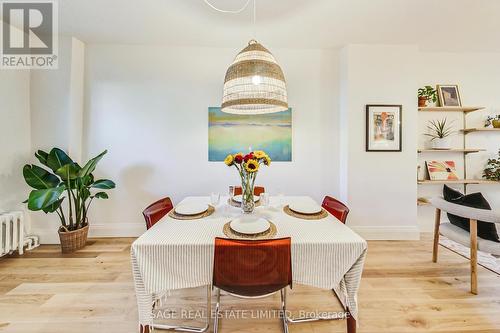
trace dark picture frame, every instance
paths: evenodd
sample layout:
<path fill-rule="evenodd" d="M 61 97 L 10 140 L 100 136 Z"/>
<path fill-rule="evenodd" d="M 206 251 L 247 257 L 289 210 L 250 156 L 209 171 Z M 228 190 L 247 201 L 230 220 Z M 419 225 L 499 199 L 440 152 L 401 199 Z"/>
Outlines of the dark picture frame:
<path fill-rule="evenodd" d="M 366 106 L 366 144 L 365 148 L 367 152 L 402 152 L 402 105 L 378 104 L 371 104 Z"/>
<path fill-rule="evenodd" d="M 448 85 L 441 84 L 437 86 L 437 91 L 438 95 L 439 105 L 443 107 L 461 107 L 462 105 L 461 98 L 458 85 L 454 85 L 446 84 Z"/>

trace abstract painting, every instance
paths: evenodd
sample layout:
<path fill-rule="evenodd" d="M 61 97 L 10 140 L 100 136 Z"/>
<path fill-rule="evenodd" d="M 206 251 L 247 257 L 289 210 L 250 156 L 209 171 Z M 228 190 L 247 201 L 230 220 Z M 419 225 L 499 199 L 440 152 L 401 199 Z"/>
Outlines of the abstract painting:
<path fill-rule="evenodd" d="M 269 114 L 253 115 L 242 115 L 230 114 L 221 112 L 220 107 L 208 107 L 209 116 L 208 133 L 209 134 L 208 155 L 209 161 L 223 161 L 228 154 L 234 154 L 240 152 L 246 152 L 258 150 L 263 150 L 270 156 L 273 161 L 292 161 L 292 112 L 291 108 L 287 111 Z"/>
<path fill-rule="evenodd" d="M 458 180 L 456 172 L 455 161 L 426 161 L 426 164 L 430 179 L 431 180 Z"/>

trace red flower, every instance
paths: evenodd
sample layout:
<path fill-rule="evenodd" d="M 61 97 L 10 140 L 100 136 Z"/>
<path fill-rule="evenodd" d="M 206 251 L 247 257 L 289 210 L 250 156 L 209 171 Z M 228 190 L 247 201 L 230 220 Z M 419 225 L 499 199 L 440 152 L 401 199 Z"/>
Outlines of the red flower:
<path fill-rule="evenodd" d="M 238 164 L 241 164 L 243 161 L 243 155 L 241 154 L 236 154 L 234 157 L 234 162 Z"/>
<path fill-rule="evenodd" d="M 250 153 L 246 155 L 243 157 L 243 160 L 246 162 L 248 162 L 248 160 L 253 159 L 254 155 L 253 157 L 253 153 Z"/>

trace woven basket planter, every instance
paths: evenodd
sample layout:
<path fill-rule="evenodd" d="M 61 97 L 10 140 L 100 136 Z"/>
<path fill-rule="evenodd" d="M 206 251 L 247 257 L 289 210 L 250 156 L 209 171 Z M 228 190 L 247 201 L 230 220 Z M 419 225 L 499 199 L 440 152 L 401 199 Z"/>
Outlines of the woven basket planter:
<path fill-rule="evenodd" d="M 59 235 L 62 253 L 70 253 L 78 250 L 85 247 L 87 239 L 89 226 L 88 227 L 88 223 L 84 228 L 81 228 L 77 230 L 65 232 L 65 231 L 58 230 Z"/>

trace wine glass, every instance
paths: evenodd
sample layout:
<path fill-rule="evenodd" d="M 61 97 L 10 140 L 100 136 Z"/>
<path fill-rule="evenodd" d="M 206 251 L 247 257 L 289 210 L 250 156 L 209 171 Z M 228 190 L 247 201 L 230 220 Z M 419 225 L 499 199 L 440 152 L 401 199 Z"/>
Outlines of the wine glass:
<path fill-rule="evenodd" d="M 261 205 L 265 207 L 269 205 L 269 194 L 265 192 L 263 193 L 261 193 L 260 197 L 260 201 Z"/>
<path fill-rule="evenodd" d="M 230 199 L 230 200 L 234 200 L 233 199 L 235 195 L 235 186 L 229 186 L 229 191 L 228 191 Z"/>

